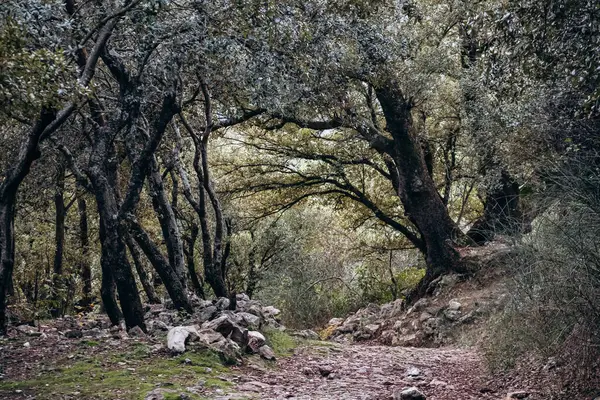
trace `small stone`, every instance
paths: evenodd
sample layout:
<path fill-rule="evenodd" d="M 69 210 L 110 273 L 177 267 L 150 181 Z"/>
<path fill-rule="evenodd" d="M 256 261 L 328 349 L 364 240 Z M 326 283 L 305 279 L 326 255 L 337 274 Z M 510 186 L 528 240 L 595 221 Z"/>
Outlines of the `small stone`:
<path fill-rule="evenodd" d="M 137 337 L 142 338 L 147 336 L 139 326 L 135 326 L 128 331 L 129 336 L 133 337 Z"/>
<path fill-rule="evenodd" d="M 525 391 L 514 391 L 509 393 L 508 392 L 506 399 L 525 399 L 530 396 L 529 392 Z"/>
<path fill-rule="evenodd" d="M 83 332 L 80 330 L 73 330 L 65 332 L 65 337 L 72 339 L 78 338 L 82 338 L 83 336 Z"/>
<path fill-rule="evenodd" d="M 322 375 L 320 376 L 326 377 L 330 375 L 333 371 L 333 369 L 331 366 L 327 365 L 322 365 L 318 367 L 319 373 Z"/>
<path fill-rule="evenodd" d="M 451 299 L 448 305 L 448 309 L 451 310 L 456 311 L 461 309 L 461 303 L 453 299 L 452 301 Z"/>
<path fill-rule="evenodd" d="M 447 383 L 445 382 L 434 378 L 429 384 L 431 386 L 440 386 L 442 387 L 447 386 Z"/>
<path fill-rule="evenodd" d="M 188 365 L 192 365 L 193 363 L 191 359 L 187 358 L 186 357 L 183 361 L 183 364 Z"/>
<path fill-rule="evenodd" d="M 406 374 L 407 374 L 407 376 L 414 378 L 420 375 L 421 373 L 421 371 L 416 367 L 413 366 L 409 367 Z"/>
<path fill-rule="evenodd" d="M 29 348 L 31 346 L 29 342 L 25 342 L 23 345 L 24 347 Z"/>
<path fill-rule="evenodd" d="M 426 400 L 426 396 L 415 387 L 410 387 L 398 392 L 394 393 L 394 397 L 393 395 L 394 400 Z"/>

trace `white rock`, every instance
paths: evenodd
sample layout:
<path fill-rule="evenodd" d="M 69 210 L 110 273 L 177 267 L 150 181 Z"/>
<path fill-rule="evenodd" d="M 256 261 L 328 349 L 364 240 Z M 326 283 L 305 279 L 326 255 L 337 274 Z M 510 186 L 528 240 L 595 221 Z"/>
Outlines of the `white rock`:
<path fill-rule="evenodd" d="M 194 326 L 178 326 L 180 327 L 175 327 L 169 330 L 167 337 L 167 347 L 171 350 L 182 354 L 185 350 L 185 345 L 190 339 L 199 338 L 198 329 Z"/>
<path fill-rule="evenodd" d="M 451 310 L 456 311 L 461 309 L 462 304 L 454 299 L 452 301 L 451 299 L 448 305 L 448 309 Z"/>
<path fill-rule="evenodd" d="M 249 331 L 248 334 L 248 345 L 253 352 L 258 352 L 258 351 L 266 342 L 266 338 L 260 332 L 256 331 Z"/>

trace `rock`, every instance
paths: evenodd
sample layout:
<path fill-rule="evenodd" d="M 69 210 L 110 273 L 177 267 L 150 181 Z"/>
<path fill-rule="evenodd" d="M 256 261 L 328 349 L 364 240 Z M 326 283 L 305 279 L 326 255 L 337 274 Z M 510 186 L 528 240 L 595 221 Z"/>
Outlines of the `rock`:
<path fill-rule="evenodd" d="M 407 334 L 409 335 L 404 335 L 396 337 L 392 342 L 393 347 L 394 346 L 416 346 L 420 343 L 419 337 L 415 334 Z"/>
<path fill-rule="evenodd" d="M 261 347 L 260 347 L 258 351 L 259 355 L 263 358 L 267 360 L 275 360 L 276 358 L 274 351 L 269 347 L 269 346 L 265 345 Z"/>
<path fill-rule="evenodd" d="M 404 303 L 402 299 L 398 299 L 390 303 L 381 306 L 380 317 L 382 319 L 391 319 L 396 318 L 402 315 L 404 311 Z"/>
<path fill-rule="evenodd" d="M 333 371 L 333 367 L 329 365 L 320 365 L 318 368 L 318 370 L 321 376 L 324 377 L 328 377 Z"/>
<path fill-rule="evenodd" d="M 507 400 L 512 399 L 525 399 L 529 397 L 530 395 L 530 393 L 526 391 L 512 391 L 514 392 L 509 392 L 506 397 Z"/>
<path fill-rule="evenodd" d="M 445 382 L 434 378 L 429 384 L 431 386 L 436 386 L 443 387 L 447 386 L 447 383 Z"/>
<path fill-rule="evenodd" d="M 137 337 L 142 338 L 147 336 L 139 326 L 135 326 L 128 331 L 129 336 L 133 337 Z"/>
<path fill-rule="evenodd" d="M 412 378 L 419 377 L 417 376 L 421 375 L 421 370 L 416 367 L 412 366 L 407 369 L 406 375 Z"/>
<path fill-rule="evenodd" d="M 258 329 L 261 327 L 261 318 L 258 316 L 250 313 L 244 312 L 238 312 L 237 315 L 240 318 L 242 325 L 249 328 Z"/>
<path fill-rule="evenodd" d="M 210 345 L 217 342 L 221 341 L 225 339 L 221 334 L 213 330 L 209 329 L 203 329 L 198 332 L 199 337 L 198 341 L 207 345 Z"/>
<path fill-rule="evenodd" d="M 260 332 L 256 331 L 249 331 L 248 334 L 248 346 L 251 351 L 255 353 L 266 343 L 266 339 Z"/>
<path fill-rule="evenodd" d="M 451 299 L 448 305 L 448 309 L 456 311 L 461 309 L 461 303 L 454 299 L 452 301 Z"/>
<path fill-rule="evenodd" d="M 327 326 L 331 326 L 336 327 L 341 326 L 344 321 L 344 319 L 342 318 L 333 318 L 328 322 Z"/>
<path fill-rule="evenodd" d="M 203 329 L 210 329 L 216 331 L 220 333 L 225 337 L 229 337 L 235 342 L 242 346 L 246 346 L 248 342 L 248 330 L 239 326 L 233 321 L 231 315 L 223 315 L 213 320 L 205 322 L 202 326 Z"/>
<path fill-rule="evenodd" d="M 185 352 L 185 346 L 188 342 L 200 339 L 199 338 L 199 333 L 196 327 L 192 326 L 181 326 L 170 329 L 168 333 L 167 338 L 167 345 L 168 349 L 172 351 L 177 353 L 181 353 Z"/>
<path fill-rule="evenodd" d="M 166 389 L 162 388 L 157 388 L 148 393 L 144 399 L 145 400 L 164 400 L 168 397 L 169 399 L 174 398 L 171 396 L 177 393 L 175 390 Z"/>
<path fill-rule="evenodd" d="M 216 306 L 218 310 L 226 310 L 228 309 L 230 305 L 230 301 L 228 298 L 222 297 L 216 301 L 215 306 Z"/>
<path fill-rule="evenodd" d="M 162 331 L 164 332 L 169 330 L 169 328 L 167 324 L 162 321 L 158 320 L 156 321 L 154 321 L 152 325 L 152 331 Z"/>
<path fill-rule="evenodd" d="M 201 324 L 212 319 L 217 315 L 218 309 L 217 307 L 213 305 L 209 305 L 195 313 L 194 316 L 198 323 Z"/>
<path fill-rule="evenodd" d="M 83 332 L 80 330 L 71 330 L 64 333 L 65 337 L 72 339 L 78 338 L 82 338 L 83 336 Z"/>
<path fill-rule="evenodd" d="M 29 348 L 31 346 L 29 342 L 25 342 L 23 345 L 24 347 Z"/>
<path fill-rule="evenodd" d="M 394 393 L 393 398 L 395 400 L 426 400 L 426 396 L 415 387 L 410 387 Z"/>
<path fill-rule="evenodd" d="M 262 307 L 262 313 L 268 318 L 273 318 L 277 320 L 277 318 L 281 313 L 282 312 L 278 309 L 272 306 Z"/>
<path fill-rule="evenodd" d="M 420 298 L 408 311 L 407 314 L 410 314 L 414 312 L 418 312 L 423 310 L 428 307 L 430 303 L 428 299 L 424 298 Z"/>
<path fill-rule="evenodd" d="M 292 336 L 298 337 L 309 340 L 320 340 L 320 337 L 315 331 L 308 329 L 304 330 L 298 331 L 291 331 L 290 334 Z"/>
<path fill-rule="evenodd" d="M 250 301 L 250 299 L 248 295 L 244 293 L 240 293 L 236 294 L 236 300 L 239 301 Z"/>
<path fill-rule="evenodd" d="M 461 311 L 459 310 L 455 310 L 447 309 L 445 310 L 444 310 L 443 314 L 445 318 L 451 321 L 455 321 L 459 320 L 461 316 Z"/>

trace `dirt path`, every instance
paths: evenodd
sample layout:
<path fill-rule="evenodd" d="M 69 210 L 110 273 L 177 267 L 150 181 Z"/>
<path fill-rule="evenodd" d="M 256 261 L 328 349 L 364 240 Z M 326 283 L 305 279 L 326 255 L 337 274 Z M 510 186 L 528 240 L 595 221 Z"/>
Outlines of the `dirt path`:
<path fill-rule="evenodd" d="M 346 399 L 358 400 L 392 399 L 394 393 L 408 387 L 415 386 L 425 394 L 429 400 L 501 399 L 506 393 L 496 393 L 487 385 L 488 377 L 484 371 L 483 363 L 476 353 L 462 349 L 438 348 L 431 349 L 391 347 L 368 345 L 335 345 L 337 346 L 301 348 L 297 350 L 294 356 L 278 361 L 276 368 L 248 367 L 247 371 L 238 377 L 233 393 L 215 396 L 214 400 L 255 399 Z"/>

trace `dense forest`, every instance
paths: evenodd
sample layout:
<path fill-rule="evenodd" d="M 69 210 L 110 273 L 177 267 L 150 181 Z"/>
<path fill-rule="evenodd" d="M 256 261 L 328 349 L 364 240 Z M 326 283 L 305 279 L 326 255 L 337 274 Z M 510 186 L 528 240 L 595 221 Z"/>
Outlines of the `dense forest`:
<path fill-rule="evenodd" d="M 447 274 L 470 275 L 464 251 L 501 240 L 516 248 L 512 261 L 515 285 L 502 324 L 518 325 L 523 338 L 544 331 L 546 351 L 580 332 L 594 348 L 600 344 L 600 3 L 588 0 L 393 0 L 284 0 L 4 0 L 0 6 L 0 336 L 12 325 L 93 312 L 106 314 L 113 324 L 147 331 L 145 305 L 162 303 L 192 315 L 197 301 L 245 294 L 282 309 L 286 325 L 299 328 L 324 326 L 330 318 L 344 316 L 367 305 L 403 299 L 408 306 L 431 294 L 431 285 Z M 515 341 L 502 336 L 498 347 L 515 350 Z"/>

